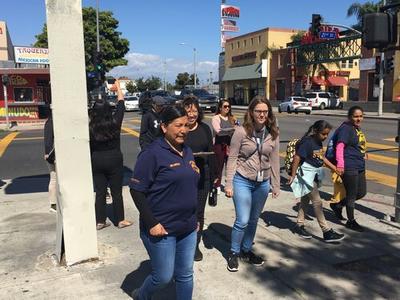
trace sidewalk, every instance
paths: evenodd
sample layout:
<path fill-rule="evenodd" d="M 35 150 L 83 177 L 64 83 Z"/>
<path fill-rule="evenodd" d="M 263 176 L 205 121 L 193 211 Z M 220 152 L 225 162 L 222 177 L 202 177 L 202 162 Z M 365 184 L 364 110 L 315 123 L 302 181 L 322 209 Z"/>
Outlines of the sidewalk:
<path fill-rule="evenodd" d="M 325 244 L 316 220 L 306 222 L 308 227 L 315 237 L 305 241 L 291 232 L 296 220 L 295 201 L 291 192 L 283 191 L 278 199 L 269 198 L 260 219 L 254 249 L 266 258 L 264 266 L 257 268 L 242 263 L 238 273 L 227 272 L 225 258 L 229 249 L 230 232 L 234 217 L 233 201 L 220 194 L 218 207 L 206 207 L 206 248 L 201 245 L 205 260 L 195 263 L 195 286 L 193 299 L 201 300 L 218 299 L 354 299 L 398 299 L 400 292 L 398 281 L 400 274 L 400 230 L 378 221 L 386 214 L 395 212 L 390 197 L 369 194 L 366 198 L 373 201 L 358 201 L 356 216 L 360 223 L 369 229 L 364 233 L 352 232 L 336 222 L 330 210 L 326 210 L 327 219 L 333 227 L 346 234 L 346 239 L 340 244 Z M 130 197 L 128 187 L 123 188 L 127 218 L 134 221 L 134 226 L 123 229 L 109 227 L 97 233 L 101 260 L 70 267 L 58 267 L 53 264 L 51 257 L 55 241 L 55 214 L 49 213 L 47 195 L 44 191 L 24 194 L 22 190 L 30 190 L 25 186 L 18 189 L 12 181 L 0 187 L 0 299 L 129 299 L 129 291 L 139 286 L 150 270 L 148 256 L 138 236 L 138 213 Z M 174 288 L 172 282 L 169 287 L 157 295 L 156 299 L 174 299 Z M 38 182 L 31 182 L 31 186 L 37 186 Z"/>

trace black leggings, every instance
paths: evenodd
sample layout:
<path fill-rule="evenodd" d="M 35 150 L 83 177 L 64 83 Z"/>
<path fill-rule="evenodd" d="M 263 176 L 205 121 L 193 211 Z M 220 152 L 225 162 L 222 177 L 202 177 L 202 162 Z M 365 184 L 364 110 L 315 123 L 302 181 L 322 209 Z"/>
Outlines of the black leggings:
<path fill-rule="evenodd" d="M 363 198 L 366 194 L 366 177 L 365 170 L 346 170 L 342 177 L 346 192 L 346 196 L 340 203 L 341 206 L 346 206 L 347 217 L 350 221 L 354 220 L 354 215 L 355 201 Z"/>
<path fill-rule="evenodd" d="M 107 217 L 106 206 L 106 196 L 107 186 L 110 186 L 113 201 L 114 223 L 116 226 L 120 221 L 124 220 L 124 209 L 122 195 L 123 169 L 123 157 L 121 151 L 119 150 L 97 151 L 92 153 L 92 167 L 93 177 L 96 195 L 95 209 L 96 213 L 96 223 L 104 223 Z"/>
<path fill-rule="evenodd" d="M 205 209 L 208 197 L 210 190 L 210 185 L 209 181 L 205 181 L 203 185 L 204 186 L 199 187 L 198 192 L 197 216 L 197 220 L 199 224 L 199 230 L 197 234 L 197 245 L 200 243 L 203 232 L 204 222 L 205 218 L 204 217 L 205 213 Z"/>

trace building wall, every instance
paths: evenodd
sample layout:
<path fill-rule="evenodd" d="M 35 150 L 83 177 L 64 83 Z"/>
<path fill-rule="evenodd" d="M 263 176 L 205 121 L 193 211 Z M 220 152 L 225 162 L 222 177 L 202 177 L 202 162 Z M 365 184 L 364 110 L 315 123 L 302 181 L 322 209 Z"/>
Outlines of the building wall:
<path fill-rule="evenodd" d="M 266 98 L 271 98 L 271 92 L 272 86 L 270 82 L 271 75 L 270 71 L 271 67 L 271 58 L 272 54 L 271 50 L 275 50 L 285 48 L 287 43 L 291 42 L 291 36 L 298 32 L 298 30 L 292 29 L 270 28 L 266 28 L 261 30 L 250 33 L 230 39 L 226 42 L 225 51 L 225 70 L 228 68 L 255 64 L 260 63 L 262 59 L 267 59 L 267 77 L 259 79 L 231 81 L 224 82 L 220 85 L 224 88 L 224 94 L 225 98 L 231 98 L 235 97 L 235 86 L 243 88 L 242 93 L 244 97 L 244 104 L 247 104 L 251 99 L 255 89 L 261 91 Z M 246 54 L 251 54 L 248 58 L 245 57 L 234 62 L 231 58 Z"/>

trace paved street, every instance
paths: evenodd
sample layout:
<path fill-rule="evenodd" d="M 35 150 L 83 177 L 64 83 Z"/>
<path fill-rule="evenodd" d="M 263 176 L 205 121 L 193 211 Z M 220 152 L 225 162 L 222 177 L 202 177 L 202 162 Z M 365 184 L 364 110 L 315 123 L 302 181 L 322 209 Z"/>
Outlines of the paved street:
<path fill-rule="evenodd" d="M 397 172 L 397 146 L 393 140 L 397 133 L 397 121 L 390 120 L 365 119 L 363 125 L 367 137 L 369 158 L 367 165 L 368 192 L 392 196 L 395 191 Z M 23 182 L 27 180 L 34 180 L 39 184 L 34 189 L 38 191 L 45 191 L 48 178 L 46 165 L 43 160 L 43 133 L 41 129 L 31 130 L 23 130 L 21 125 L 21 129 L 9 144 L 2 143 L 0 153 L 5 152 L 0 157 L 0 179 L 11 179 L 19 185 L 24 186 Z M 281 153 L 283 158 L 287 143 L 290 139 L 301 137 L 311 124 L 318 119 L 326 119 L 336 128 L 345 118 L 341 116 L 325 116 L 297 114 L 277 114 L 281 133 Z M 124 155 L 125 175 L 127 180 L 134 165 L 139 150 L 138 139 L 138 134 L 140 127 L 140 119 L 141 115 L 135 112 L 125 113 L 121 142 L 121 147 Z M 234 113 L 242 122 L 244 111 L 239 110 Z M 211 113 L 206 113 L 205 120 L 208 124 L 212 117 Z M 0 132 L 0 139 L 8 135 L 4 132 Z M 330 186 L 329 181 L 325 183 Z"/>

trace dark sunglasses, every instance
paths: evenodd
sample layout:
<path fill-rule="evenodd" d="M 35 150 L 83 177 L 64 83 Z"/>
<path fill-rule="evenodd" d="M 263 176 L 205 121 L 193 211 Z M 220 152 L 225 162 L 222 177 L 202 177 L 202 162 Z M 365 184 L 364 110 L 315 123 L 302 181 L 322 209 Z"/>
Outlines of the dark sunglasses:
<path fill-rule="evenodd" d="M 230 105 L 223 105 L 223 108 L 230 108 Z"/>

